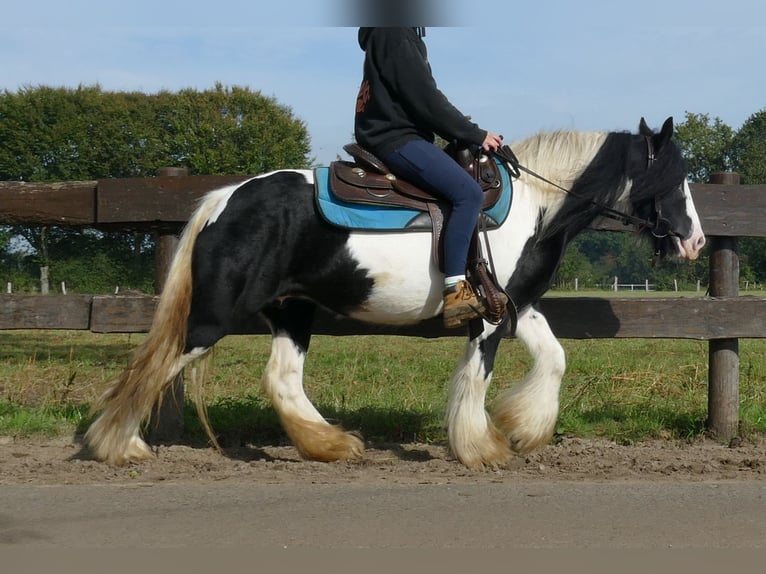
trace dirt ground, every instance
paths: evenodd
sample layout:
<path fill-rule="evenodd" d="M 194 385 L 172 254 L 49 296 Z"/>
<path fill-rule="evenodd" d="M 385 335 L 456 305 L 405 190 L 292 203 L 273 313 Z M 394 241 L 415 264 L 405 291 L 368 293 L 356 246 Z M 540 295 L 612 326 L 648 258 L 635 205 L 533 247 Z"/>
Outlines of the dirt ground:
<path fill-rule="evenodd" d="M 361 483 L 383 481 L 394 483 L 425 484 L 507 481 L 538 478 L 574 481 L 612 480 L 766 480 L 766 439 L 738 441 L 728 446 L 704 439 L 690 442 L 656 440 L 625 446 L 602 440 L 586 440 L 565 437 L 531 454 L 514 458 L 507 468 L 471 472 L 453 459 L 444 445 L 416 444 L 390 445 L 369 445 L 363 460 L 330 464 L 303 461 L 291 446 L 257 446 L 227 450 L 222 454 L 211 448 L 198 448 L 182 445 L 156 446 L 156 459 L 137 464 L 115 467 L 93 461 L 82 449 L 77 438 L 29 439 L 0 436 L 0 484 L 24 484 L 47 485 L 178 481 L 211 482 L 230 480 L 266 483 Z"/>

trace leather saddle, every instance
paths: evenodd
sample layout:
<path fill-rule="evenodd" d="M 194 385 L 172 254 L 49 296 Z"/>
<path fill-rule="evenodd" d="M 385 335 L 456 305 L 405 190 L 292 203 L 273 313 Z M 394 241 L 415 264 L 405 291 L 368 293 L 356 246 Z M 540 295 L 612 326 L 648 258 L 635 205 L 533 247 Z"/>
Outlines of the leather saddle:
<path fill-rule="evenodd" d="M 332 194 L 343 202 L 370 205 L 405 208 L 427 212 L 431 219 L 433 257 L 439 269 L 443 271 L 441 232 L 444 226 L 444 209 L 449 207 L 447 203 L 429 192 L 392 174 L 382 161 L 356 143 L 344 145 L 344 150 L 353 158 L 353 162 L 338 160 L 330 164 L 329 187 Z M 497 282 L 481 254 L 478 227 L 485 229 L 498 225 L 483 213 L 498 203 L 503 191 L 503 181 L 498 164 L 485 154 L 473 154 L 469 148 L 450 145 L 446 150 L 481 186 L 483 193 L 482 209 L 469 252 L 467 275 L 477 291 L 486 300 L 488 310 L 485 319 L 493 323 L 500 323 L 507 311 L 511 312 L 515 331 L 515 310 L 508 300 L 508 311 L 501 295 L 505 293 Z"/>
<path fill-rule="evenodd" d="M 357 144 L 346 144 L 343 149 L 356 161 L 337 161 L 330 163 L 330 187 L 333 194 L 339 199 L 346 202 L 373 205 L 388 205 L 394 207 L 403 207 L 432 213 L 434 204 L 441 208 L 443 201 L 429 192 L 393 175 L 381 160 Z M 489 209 L 497 203 L 502 193 L 502 180 L 497 164 L 486 155 L 475 156 L 466 148 L 462 148 L 450 155 L 480 184 L 484 193 L 483 210 Z"/>

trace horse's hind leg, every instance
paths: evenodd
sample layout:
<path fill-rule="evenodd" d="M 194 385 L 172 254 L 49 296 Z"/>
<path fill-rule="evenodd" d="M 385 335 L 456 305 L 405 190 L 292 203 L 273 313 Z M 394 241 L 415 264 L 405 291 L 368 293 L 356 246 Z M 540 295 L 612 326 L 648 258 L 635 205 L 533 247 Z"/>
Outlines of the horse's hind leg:
<path fill-rule="evenodd" d="M 492 410 L 492 418 L 507 437 L 514 451 L 520 453 L 525 453 L 545 444 L 550 440 L 554 432 L 559 410 L 559 392 L 566 365 L 565 352 L 553 334 L 545 318 L 541 313 L 530 307 L 523 312 L 519 317 L 516 335 L 526 346 L 534 361 L 532 368 L 525 378 L 513 387 L 499 395 Z"/>
<path fill-rule="evenodd" d="M 491 381 L 495 353 L 501 337 L 499 332 L 495 331 L 487 338 L 485 334 L 467 342 L 464 354 L 452 377 L 446 419 L 450 450 L 463 464 L 470 468 L 496 467 L 507 463 L 511 456 L 511 451 L 507 439 L 494 425 L 485 408 L 486 392 Z"/>
<path fill-rule="evenodd" d="M 313 303 L 303 300 L 289 300 L 280 304 L 266 308 L 263 312 L 272 329 L 272 350 L 264 372 L 262 388 L 271 401 L 288 436 L 304 458 L 322 461 L 331 461 L 358 458 L 362 456 L 365 447 L 359 437 L 327 422 L 306 396 L 303 386 L 303 368 L 311 334 L 310 330 L 315 308 Z"/>

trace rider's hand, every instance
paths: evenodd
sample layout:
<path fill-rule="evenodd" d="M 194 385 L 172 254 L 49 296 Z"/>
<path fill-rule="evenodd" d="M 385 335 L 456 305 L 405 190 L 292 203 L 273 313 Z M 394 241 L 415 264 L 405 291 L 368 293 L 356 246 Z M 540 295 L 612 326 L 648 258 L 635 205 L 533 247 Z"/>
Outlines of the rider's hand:
<path fill-rule="evenodd" d="M 503 142 L 502 136 L 489 132 L 487 134 L 482 144 L 483 151 L 495 151 L 502 146 Z"/>

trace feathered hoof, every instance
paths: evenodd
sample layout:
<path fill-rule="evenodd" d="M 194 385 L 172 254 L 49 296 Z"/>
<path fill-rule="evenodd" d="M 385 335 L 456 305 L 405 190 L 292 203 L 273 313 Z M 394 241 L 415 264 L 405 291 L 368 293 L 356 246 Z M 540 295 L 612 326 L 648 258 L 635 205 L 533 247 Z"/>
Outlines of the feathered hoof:
<path fill-rule="evenodd" d="M 340 426 L 331 425 L 327 423 L 301 420 L 295 420 L 287 421 L 283 420 L 283 425 L 294 445 L 304 459 L 326 462 L 360 459 L 364 454 L 364 445 L 358 433 L 344 431 Z"/>
<path fill-rule="evenodd" d="M 519 454 L 526 454 L 544 446 L 548 444 L 553 436 L 558 416 L 558 402 L 550 402 L 544 405 L 547 408 L 541 409 L 540 405 L 526 403 L 518 400 L 515 396 L 511 395 L 497 403 L 491 413 L 492 420 L 507 438 L 514 453 Z"/>
<path fill-rule="evenodd" d="M 492 416 L 493 420 L 506 436 L 512 450 L 515 454 L 526 454 L 544 446 L 549 443 L 554 433 L 556 419 L 552 417 L 548 420 L 530 422 L 524 420 L 510 410 L 501 411 L 495 411 Z"/>
<path fill-rule="evenodd" d="M 107 440 L 94 440 L 86 436 L 86 441 L 93 456 L 96 460 L 115 466 L 123 466 L 132 462 L 138 462 L 155 458 L 155 456 L 148 444 L 136 435 L 126 442 L 124 447 L 112 444 Z"/>
<path fill-rule="evenodd" d="M 470 442 L 451 437 L 450 444 L 450 450 L 452 454 L 458 461 L 471 470 L 485 470 L 506 467 L 513 455 L 507 439 L 500 431 L 493 426 L 489 426 L 481 442 L 475 441 Z"/>

